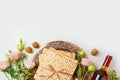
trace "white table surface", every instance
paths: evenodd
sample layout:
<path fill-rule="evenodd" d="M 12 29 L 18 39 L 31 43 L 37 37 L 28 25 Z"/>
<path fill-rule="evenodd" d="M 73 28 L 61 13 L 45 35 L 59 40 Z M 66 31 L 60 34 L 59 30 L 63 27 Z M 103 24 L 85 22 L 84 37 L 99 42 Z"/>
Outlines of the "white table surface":
<path fill-rule="evenodd" d="M 78 45 L 85 50 L 85 51 L 90 59 L 99 69 L 104 59 L 107 54 L 113 55 L 113 59 L 111 63 L 110 68 L 115 69 L 120 75 L 120 22 L 120 2 L 116 1 L 112 2 L 113 1 L 104 2 L 106 1 L 38 1 L 40 2 L 34 1 L 19 1 L 0 1 L 0 61 L 4 61 L 6 59 L 5 55 L 9 49 L 14 50 L 16 50 L 16 45 L 20 37 L 22 37 L 26 45 L 31 46 L 32 41 L 37 41 L 42 45 L 50 41 L 59 40 L 65 40 L 70 41 Z M 90 55 L 90 51 L 94 48 L 96 48 L 100 51 L 98 55 L 94 57 Z M 7 80 L 4 75 L 4 74 L 0 72 L 0 80 Z M 29 58 L 31 58 L 34 54 L 28 54 Z M 36 50 L 33 51 L 36 52 Z"/>

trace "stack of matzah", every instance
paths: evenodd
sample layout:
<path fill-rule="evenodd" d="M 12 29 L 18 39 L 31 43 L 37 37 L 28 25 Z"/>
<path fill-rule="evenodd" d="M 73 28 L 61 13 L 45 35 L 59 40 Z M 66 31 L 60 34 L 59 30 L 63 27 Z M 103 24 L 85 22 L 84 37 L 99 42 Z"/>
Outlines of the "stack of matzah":
<path fill-rule="evenodd" d="M 76 59 L 75 61 L 75 53 L 73 53 L 65 51 L 57 50 L 53 48 L 49 48 L 48 50 L 48 48 L 44 48 L 42 52 L 43 53 L 39 55 L 39 66 L 37 71 L 36 72 L 35 77 L 34 75 L 35 80 L 70 80 L 72 77 L 76 68 L 78 63 Z"/>

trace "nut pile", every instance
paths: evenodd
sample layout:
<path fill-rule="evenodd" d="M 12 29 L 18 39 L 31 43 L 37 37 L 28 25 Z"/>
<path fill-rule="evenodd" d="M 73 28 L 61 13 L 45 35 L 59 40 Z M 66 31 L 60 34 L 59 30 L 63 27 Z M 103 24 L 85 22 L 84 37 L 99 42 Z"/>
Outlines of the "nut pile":
<path fill-rule="evenodd" d="M 25 51 L 29 53 L 32 53 L 33 51 L 32 47 L 33 47 L 34 48 L 39 48 L 39 46 L 38 42 L 34 41 L 32 44 L 32 46 L 31 48 L 30 46 L 25 47 Z"/>

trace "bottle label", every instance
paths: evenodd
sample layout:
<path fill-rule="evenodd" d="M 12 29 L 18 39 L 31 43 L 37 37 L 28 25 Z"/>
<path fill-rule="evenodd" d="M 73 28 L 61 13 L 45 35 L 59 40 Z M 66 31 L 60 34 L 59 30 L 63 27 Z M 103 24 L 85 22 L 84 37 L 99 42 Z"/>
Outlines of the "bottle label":
<path fill-rule="evenodd" d="M 95 79 L 96 80 L 100 80 L 100 75 L 97 75 Z"/>

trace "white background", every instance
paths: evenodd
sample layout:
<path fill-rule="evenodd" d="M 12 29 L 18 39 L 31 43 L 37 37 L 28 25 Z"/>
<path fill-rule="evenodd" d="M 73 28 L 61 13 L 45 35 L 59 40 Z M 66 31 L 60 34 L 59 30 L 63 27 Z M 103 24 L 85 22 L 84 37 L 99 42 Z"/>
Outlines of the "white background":
<path fill-rule="evenodd" d="M 28 0 L 30 1 L 25 1 L 20 0 L 20 1 L 15 0 L 11 0 L 5 1 L 7 0 L 1 0 L 0 3 L 0 61 L 4 61 L 6 59 L 5 56 L 9 49 L 14 50 L 16 50 L 16 45 L 20 37 L 22 37 L 24 41 L 27 46 L 31 46 L 32 41 L 38 41 L 41 45 L 46 43 L 47 42 L 55 40 L 65 40 L 70 41 L 77 44 L 82 48 L 84 49 L 88 56 L 99 69 L 104 59 L 107 54 L 112 54 L 113 58 L 110 68 L 112 68 L 116 70 L 120 75 L 120 28 L 119 30 L 120 24 L 120 1 L 114 0 L 113 1 L 109 0 L 109 1 L 104 0 L 96 1 L 98 0 L 90 1 L 92 0 L 87 1 L 69 0 L 68 1 L 64 0 L 58 0 L 60 1 L 54 0 L 45 0 L 39 1 L 33 0 L 35 1 Z M 99 50 L 99 54 L 95 57 L 91 56 L 90 52 L 93 48 L 97 48 Z M 4 75 L 0 71 L 0 80 L 7 80 Z M 34 54 L 30 54 L 27 56 L 31 56 Z M 35 49 L 34 52 L 36 51 Z"/>

